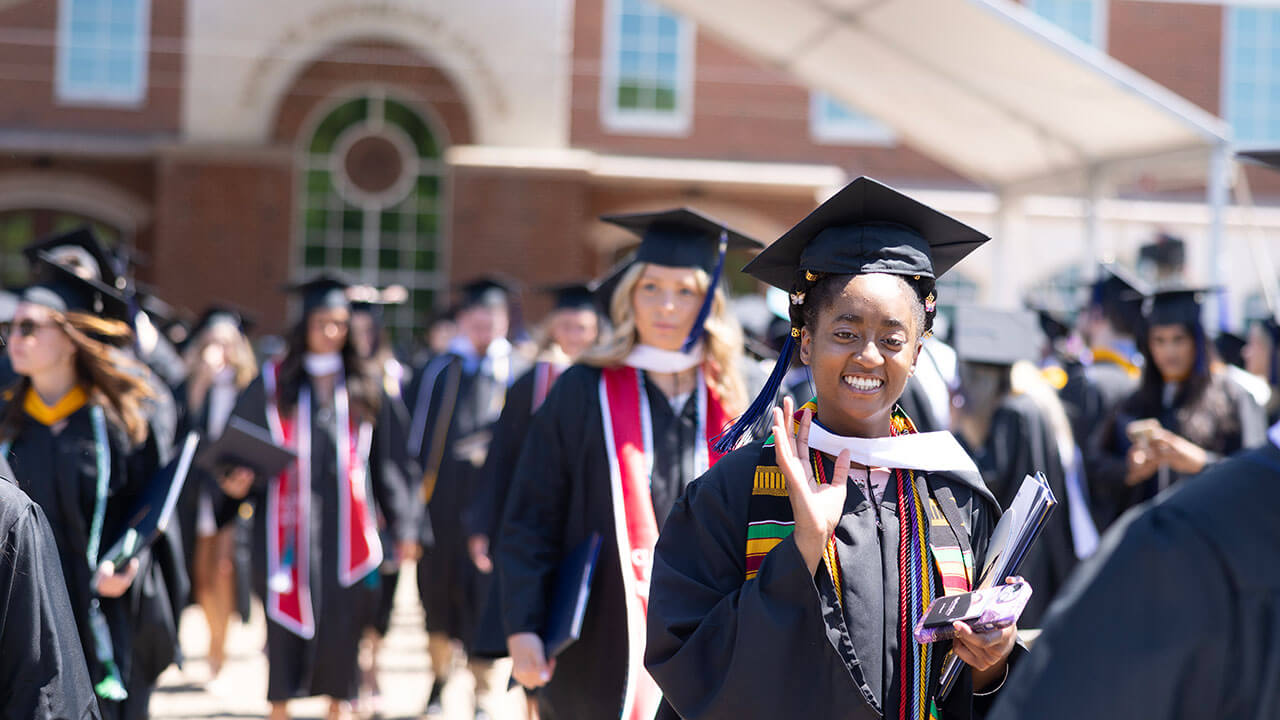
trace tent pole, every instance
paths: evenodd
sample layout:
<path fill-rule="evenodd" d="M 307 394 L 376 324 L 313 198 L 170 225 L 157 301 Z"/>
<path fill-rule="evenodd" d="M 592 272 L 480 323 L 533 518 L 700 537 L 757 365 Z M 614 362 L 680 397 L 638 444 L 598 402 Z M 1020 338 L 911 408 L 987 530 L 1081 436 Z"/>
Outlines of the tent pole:
<path fill-rule="evenodd" d="M 1214 334 L 1228 328 L 1229 304 L 1224 294 L 1224 236 L 1225 214 L 1229 191 L 1230 149 L 1228 143 L 1217 143 L 1210 157 L 1207 182 L 1207 200 L 1209 215 L 1207 250 L 1208 254 L 1209 284 L 1221 291 L 1210 295 L 1206 308 L 1206 327 Z"/>
<path fill-rule="evenodd" d="M 1085 241 L 1084 248 L 1083 278 L 1087 281 L 1095 281 L 1100 257 L 1101 229 L 1100 207 L 1103 192 L 1101 167 L 1092 164 L 1087 171 L 1087 185 L 1083 203 L 1084 237 Z"/>

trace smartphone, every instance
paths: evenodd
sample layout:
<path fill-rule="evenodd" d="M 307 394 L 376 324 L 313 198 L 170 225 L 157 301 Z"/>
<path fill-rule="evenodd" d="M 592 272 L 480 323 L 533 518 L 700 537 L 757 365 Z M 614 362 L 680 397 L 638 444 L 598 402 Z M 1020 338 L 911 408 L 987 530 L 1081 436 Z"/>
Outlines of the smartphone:
<path fill-rule="evenodd" d="M 1003 628 L 1016 623 L 1032 594 L 1031 586 L 1023 581 L 965 593 L 945 596 L 935 599 L 914 629 L 914 636 L 921 644 L 953 639 L 957 635 L 952 623 L 959 621 L 968 624 L 976 634 Z"/>
<path fill-rule="evenodd" d="M 1130 422 L 1125 429 L 1126 434 L 1131 443 L 1136 444 L 1145 444 L 1149 442 L 1154 433 L 1162 427 L 1157 419 L 1148 418 Z"/>

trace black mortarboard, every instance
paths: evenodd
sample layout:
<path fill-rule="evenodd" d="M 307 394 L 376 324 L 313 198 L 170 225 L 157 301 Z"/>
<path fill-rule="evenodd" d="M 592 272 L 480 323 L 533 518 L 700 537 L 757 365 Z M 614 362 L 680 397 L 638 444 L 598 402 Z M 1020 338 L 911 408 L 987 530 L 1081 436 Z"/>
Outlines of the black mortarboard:
<path fill-rule="evenodd" d="M 41 278 L 39 282 L 24 289 L 21 293 L 20 301 L 44 306 L 61 313 L 76 312 L 91 314 L 126 322 L 129 315 L 129 305 L 125 298 L 114 288 L 100 281 L 82 277 L 66 266 L 55 262 L 47 252 L 37 252 L 33 268 L 37 277 Z"/>
<path fill-rule="evenodd" d="M 1260 149 L 1241 152 L 1237 153 L 1238 157 L 1243 158 L 1254 163 L 1262 165 L 1274 170 L 1280 170 L 1280 149 Z"/>
<path fill-rule="evenodd" d="M 186 436 L 180 453 L 156 473 L 134 502 L 122 536 L 102 557 L 120 567 L 154 542 L 170 526 L 178 500 L 182 494 L 199 440 L 199 433 L 191 432 Z"/>
<path fill-rule="evenodd" d="M 627 229 L 642 238 L 634 253 L 634 261 L 669 267 L 689 267 L 701 269 L 710 275 L 710 282 L 698 315 L 682 347 L 682 352 L 688 352 L 701 337 L 723 272 L 726 252 L 730 250 L 753 250 L 763 247 L 763 243 L 695 210 L 686 207 L 655 212 L 600 216 L 601 220 Z"/>
<path fill-rule="evenodd" d="M 32 267 L 36 279 L 40 280 L 40 271 L 37 261 L 38 254 L 47 253 L 59 263 L 79 266 L 87 269 L 92 278 L 119 290 L 123 290 L 125 286 L 125 278 L 118 272 L 114 258 L 88 225 L 78 227 L 69 231 L 37 240 L 23 248 L 23 253 Z"/>
<path fill-rule="evenodd" d="M 513 282 L 493 274 L 472 279 L 460 286 L 460 299 L 456 309 L 461 311 L 476 307 L 509 308 L 512 297 L 516 293 Z"/>
<path fill-rule="evenodd" d="M 1093 282 L 1090 291 L 1090 306 L 1099 308 L 1111 323 L 1118 331 L 1129 334 L 1136 334 L 1141 325 L 1141 311 L 1143 298 L 1151 292 L 1149 286 L 1134 273 L 1123 266 L 1115 263 L 1101 264 L 1099 278 Z"/>
<path fill-rule="evenodd" d="M 350 302 L 347 296 L 347 290 L 352 284 L 340 274 L 329 272 L 323 272 L 304 281 L 286 286 L 286 291 L 300 295 L 302 299 L 304 317 L 317 310 L 324 308 L 350 308 Z"/>
<path fill-rule="evenodd" d="M 1041 331 L 1048 339 L 1055 342 L 1069 336 L 1072 329 L 1069 318 L 1062 313 L 1043 306 L 1029 308 L 1036 313 Z"/>
<path fill-rule="evenodd" d="M 758 255 L 743 271 L 773 286 L 790 292 L 798 270 L 835 274 L 857 274 L 880 273 L 938 278 L 990 237 L 871 178 L 860 177 L 831 197 Z"/>
<path fill-rule="evenodd" d="M 221 304 L 217 304 L 207 307 L 190 331 L 189 336 L 194 339 L 207 330 L 215 325 L 224 323 L 234 327 L 237 331 L 246 336 L 250 334 L 256 325 L 256 320 L 244 311 L 231 305 Z"/>
<path fill-rule="evenodd" d="M 751 250 L 763 247 L 763 243 L 695 210 L 686 207 L 655 212 L 609 215 L 601 216 L 601 220 L 627 229 L 642 238 L 635 252 L 635 261 L 671 267 L 696 267 L 713 274 L 719 262 L 721 234 L 725 236 L 728 250 Z"/>
<path fill-rule="evenodd" d="M 595 296 L 591 287 L 584 283 L 563 283 L 542 287 L 541 291 L 551 295 L 553 299 L 553 310 L 596 310 Z"/>
<path fill-rule="evenodd" d="M 382 289 L 369 285 L 357 285 L 349 288 L 347 292 L 353 312 L 366 313 L 374 317 L 376 322 L 381 323 L 385 306 L 402 304 L 408 300 L 408 290 L 401 285 L 392 285 Z"/>
<path fill-rule="evenodd" d="M 770 285 L 792 293 L 799 271 L 838 275 L 880 273 L 937 279 L 990 237 L 871 178 L 859 177 L 832 196 L 761 252 L 742 270 Z M 791 354 L 796 344 L 799 329 L 793 328 L 780 352 L 774 371 L 751 406 L 716 443 L 722 452 L 732 448 L 747 431 L 764 422 L 791 361 Z"/>
<path fill-rule="evenodd" d="M 275 477 L 291 462 L 296 459 L 296 454 L 275 442 L 267 430 L 241 417 L 232 416 L 221 436 L 215 441 L 203 444 L 195 458 L 196 465 L 215 475 L 220 474 L 229 466 L 242 466 L 251 468 L 259 478 Z"/>
<path fill-rule="evenodd" d="M 1139 247 L 1139 262 L 1150 262 L 1162 269 L 1174 269 L 1181 268 L 1185 263 L 1186 250 L 1184 241 L 1178 237 L 1165 233 L 1160 233 L 1154 242 Z"/>
<path fill-rule="evenodd" d="M 1158 325 L 1171 325 L 1178 324 L 1197 328 L 1201 325 L 1203 301 L 1214 291 L 1210 288 L 1198 287 L 1171 287 L 1157 290 L 1146 298 L 1143 305 L 1143 318 L 1147 328 Z"/>
<path fill-rule="evenodd" d="M 996 365 L 1011 365 L 1019 361 L 1038 361 L 1042 351 L 1044 337 L 1037 314 L 1028 310 L 1007 310 L 970 306 L 957 306 L 955 310 L 953 322 L 952 343 L 959 359 L 967 362 Z"/>

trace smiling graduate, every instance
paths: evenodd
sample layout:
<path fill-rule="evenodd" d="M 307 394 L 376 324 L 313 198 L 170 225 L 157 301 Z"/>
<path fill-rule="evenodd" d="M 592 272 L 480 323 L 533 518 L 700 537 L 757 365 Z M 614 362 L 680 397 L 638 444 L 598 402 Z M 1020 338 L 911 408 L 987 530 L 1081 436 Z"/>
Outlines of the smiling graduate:
<path fill-rule="evenodd" d="M 910 630 L 933 598 L 970 589 L 1000 511 L 973 462 L 949 433 L 919 433 L 897 405 L 935 314 L 935 279 L 988 239 L 980 233 L 869 178 L 859 178 L 828 200 L 759 255 L 744 271 L 791 294 L 791 337 L 780 366 L 794 349 L 812 370 L 817 397 L 796 412 L 790 400 L 774 409 L 768 389 L 722 440 L 728 445 L 764 421 L 771 421 L 773 437 L 737 448 L 692 484 L 671 510 L 657 545 L 649 600 L 646 666 L 664 693 L 668 712 L 687 718 L 835 717 L 960 718 L 980 716 L 987 698 L 1003 684 L 1015 645 L 1014 627 L 979 635 L 961 625 L 957 642 L 919 645 Z M 952 648 L 969 667 L 945 702 L 936 697 L 944 656 Z"/>

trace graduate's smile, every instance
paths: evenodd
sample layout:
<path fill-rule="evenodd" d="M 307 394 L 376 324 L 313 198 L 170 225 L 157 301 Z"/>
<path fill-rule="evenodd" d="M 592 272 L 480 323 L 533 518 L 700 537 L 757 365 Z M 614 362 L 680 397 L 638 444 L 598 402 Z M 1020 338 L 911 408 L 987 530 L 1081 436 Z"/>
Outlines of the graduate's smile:
<path fill-rule="evenodd" d="M 884 380 L 873 376 L 862 374 L 848 374 L 841 377 L 846 386 L 856 393 L 861 394 L 874 394 L 880 391 L 884 385 Z"/>

